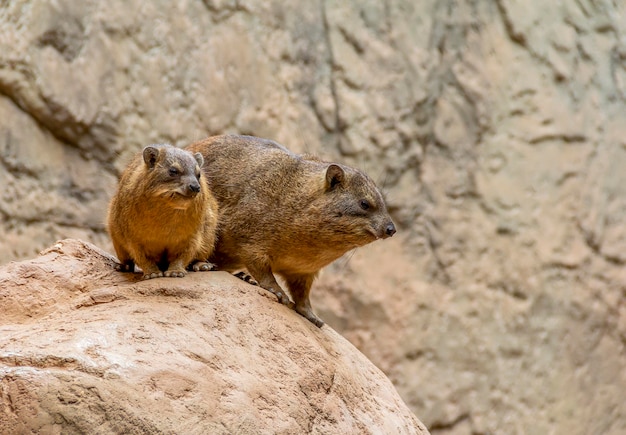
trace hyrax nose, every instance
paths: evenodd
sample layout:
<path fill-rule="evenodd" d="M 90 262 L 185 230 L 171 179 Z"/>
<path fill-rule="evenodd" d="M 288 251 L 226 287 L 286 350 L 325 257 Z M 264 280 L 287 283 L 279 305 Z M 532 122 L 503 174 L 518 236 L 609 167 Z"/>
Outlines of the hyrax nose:
<path fill-rule="evenodd" d="M 200 192 L 201 188 L 199 183 L 195 182 L 188 185 L 190 192 L 195 193 L 196 193 Z"/>
<path fill-rule="evenodd" d="M 385 233 L 384 238 L 387 238 L 392 236 L 396 233 L 396 229 L 394 224 L 392 223 L 394 222 L 390 222 L 386 225 L 385 229 Z"/>

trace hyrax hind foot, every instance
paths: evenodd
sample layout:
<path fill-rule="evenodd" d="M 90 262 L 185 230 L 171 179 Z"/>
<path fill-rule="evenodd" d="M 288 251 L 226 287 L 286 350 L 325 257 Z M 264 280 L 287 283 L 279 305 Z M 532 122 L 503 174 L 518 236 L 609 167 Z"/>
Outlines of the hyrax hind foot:
<path fill-rule="evenodd" d="M 130 262 L 120 263 L 116 263 L 115 266 L 115 270 L 119 272 L 134 272 L 134 262 Z"/>

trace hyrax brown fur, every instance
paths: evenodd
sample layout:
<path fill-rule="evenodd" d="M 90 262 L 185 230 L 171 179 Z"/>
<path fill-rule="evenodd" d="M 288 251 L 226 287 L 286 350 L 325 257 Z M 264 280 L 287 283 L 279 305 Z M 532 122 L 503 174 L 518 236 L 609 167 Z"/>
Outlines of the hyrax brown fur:
<path fill-rule="evenodd" d="M 262 287 L 274 293 L 281 303 L 291 307 L 320 328 L 324 323 L 312 310 L 309 298 L 311 286 L 320 269 L 350 250 L 393 235 L 396 229 L 387 211 L 382 195 L 372 180 L 361 171 L 344 165 L 326 162 L 311 156 L 294 154 L 281 145 L 272 141 L 248 136 L 215 136 L 189 145 L 186 150 L 202 153 L 210 172 L 209 182 L 220 208 L 216 249 L 210 259 L 217 267 L 231 272 L 245 268 Z M 273 274 L 283 277 L 293 299 L 293 304 L 277 282 Z"/>
<path fill-rule="evenodd" d="M 151 145 L 135 156 L 121 176 L 117 192 L 110 202 L 108 214 L 108 229 L 120 263 L 120 270 L 133 272 L 135 263 L 142 269 L 144 279 L 160 277 L 185 277 L 187 267 L 191 265 L 194 270 L 210 270 L 213 266 L 207 261 L 214 249 L 218 205 L 209 188 L 207 180 L 201 169 L 205 160 L 200 153 L 194 154 L 170 145 Z"/>

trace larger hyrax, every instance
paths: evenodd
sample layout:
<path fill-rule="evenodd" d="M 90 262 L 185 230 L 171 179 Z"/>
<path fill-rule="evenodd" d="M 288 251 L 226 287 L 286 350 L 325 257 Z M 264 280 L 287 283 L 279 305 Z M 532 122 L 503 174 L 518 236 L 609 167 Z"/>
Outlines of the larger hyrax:
<path fill-rule="evenodd" d="M 195 270 L 209 270 L 213 266 L 207 261 L 214 250 L 218 205 L 210 190 L 205 176 L 201 169 L 205 161 L 200 153 L 195 154 L 166 144 L 148 146 L 135 156 L 121 176 L 117 191 L 109 205 L 107 225 L 122 270 L 133 272 L 135 263 L 142 269 L 144 279 L 160 277 L 183 277 L 186 269 L 189 265 Z"/>
<path fill-rule="evenodd" d="M 276 294 L 280 302 L 291 307 L 319 327 L 325 323 L 315 315 L 311 308 L 309 296 L 311 286 L 320 269 L 338 258 L 348 251 L 380 239 L 391 237 L 396 231 L 379 190 L 371 179 L 361 171 L 344 165 L 326 162 L 314 157 L 292 153 L 280 144 L 269 140 L 248 136 L 225 135 L 207 138 L 188 146 L 187 150 L 201 153 L 210 172 L 207 177 L 220 209 L 216 249 L 210 259 L 220 269 L 233 271 L 245 268 L 262 287 Z M 293 299 L 293 304 L 276 281 L 274 274 L 283 278 Z"/>

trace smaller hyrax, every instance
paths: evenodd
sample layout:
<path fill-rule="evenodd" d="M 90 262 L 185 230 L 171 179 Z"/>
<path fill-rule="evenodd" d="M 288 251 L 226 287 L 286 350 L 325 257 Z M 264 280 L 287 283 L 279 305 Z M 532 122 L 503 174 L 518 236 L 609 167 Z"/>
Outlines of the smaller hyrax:
<path fill-rule="evenodd" d="M 344 165 L 326 162 L 314 157 L 295 154 L 273 141 L 247 136 L 215 136 L 195 143 L 187 147 L 190 152 L 201 152 L 210 171 L 209 183 L 220 208 L 216 249 L 210 259 L 217 267 L 231 272 L 245 268 L 262 287 L 274 293 L 281 303 L 291 307 L 317 326 L 322 326 L 324 322 L 315 315 L 310 304 L 309 295 L 311 286 L 320 269 L 349 251 L 379 239 L 391 237 L 396 231 L 380 192 L 372 180 L 361 171 Z M 274 273 L 283 278 L 293 299 L 293 304 L 277 282 Z"/>
<path fill-rule="evenodd" d="M 119 270 L 133 272 L 135 263 L 142 269 L 144 279 L 160 277 L 181 277 L 185 275 L 187 266 L 196 271 L 213 269 L 208 260 L 214 249 L 218 205 L 209 188 L 206 178 L 201 169 L 205 160 L 200 153 L 194 154 L 170 145 L 151 145 L 136 155 L 121 176 L 117 191 L 110 203 L 108 213 L 108 229 L 120 263 Z"/>

